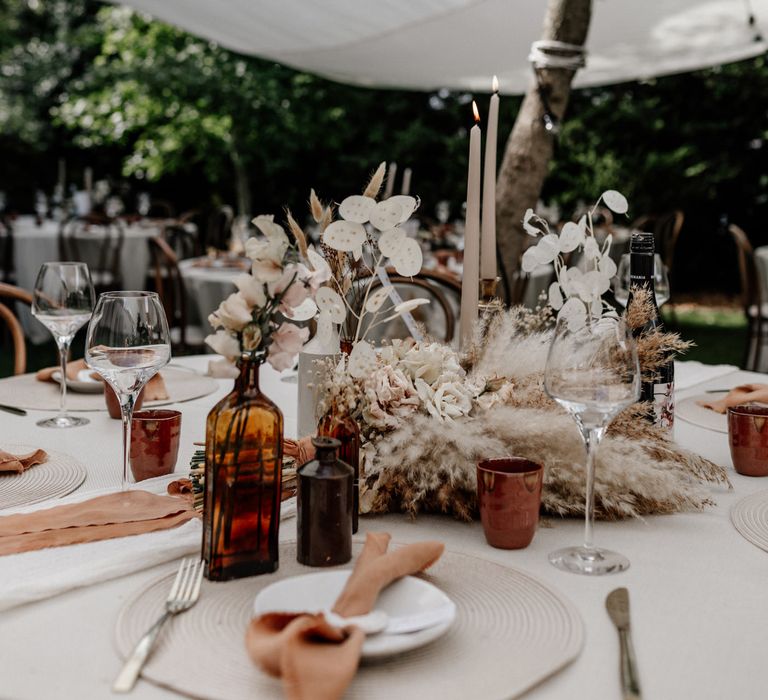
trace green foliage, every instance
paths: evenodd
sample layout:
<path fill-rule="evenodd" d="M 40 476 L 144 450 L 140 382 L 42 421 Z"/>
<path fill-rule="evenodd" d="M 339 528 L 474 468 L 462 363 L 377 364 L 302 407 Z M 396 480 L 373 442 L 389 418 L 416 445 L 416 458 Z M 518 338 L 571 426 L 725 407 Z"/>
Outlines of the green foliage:
<path fill-rule="evenodd" d="M 86 149 L 88 162 L 99 154 L 109 153 L 114 174 L 165 184 L 182 207 L 199 204 L 183 200 L 193 191 L 233 202 L 238 181 L 254 198 L 253 212 L 276 211 L 285 203 L 301 213 L 311 185 L 326 199 L 338 199 L 359 188 L 363 175 L 386 159 L 414 169 L 413 188 L 424 200 L 423 212 L 429 216 L 440 199 L 449 199 L 457 216 L 465 193 L 469 95 L 462 93 L 426 93 L 360 89 L 339 84 L 255 58 L 242 56 L 121 7 L 83 0 L 28 0 L 0 4 L 0 146 L 4 153 L 50 151 L 51 146 Z M 543 197 L 558 202 L 566 217 L 581 199 L 589 201 L 604 189 L 619 188 L 629 196 L 632 216 L 679 207 L 686 211 L 686 226 L 714 229 L 720 212 L 730 211 L 749 232 L 768 215 L 768 170 L 766 165 L 768 70 L 764 56 L 738 64 L 645 82 L 576 91 L 572 96 Z M 501 133 L 512 127 L 520 99 L 504 97 L 501 104 Z M 0 189 L 14 186 L 0 174 Z M 488 97 L 479 96 L 481 111 Z"/>
<path fill-rule="evenodd" d="M 610 187 L 620 187 L 632 204 L 632 215 L 681 207 L 692 215 L 700 208 L 711 213 L 722 210 L 753 218 L 759 209 L 764 213 L 768 199 L 766 193 L 768 134 L 768 67 L 764 55 L 753 60 L 642 83 L 631 83 L 610 87 L 577 91 L 573 95 L 545 191 L 568 206 L 591 193 Z"/>

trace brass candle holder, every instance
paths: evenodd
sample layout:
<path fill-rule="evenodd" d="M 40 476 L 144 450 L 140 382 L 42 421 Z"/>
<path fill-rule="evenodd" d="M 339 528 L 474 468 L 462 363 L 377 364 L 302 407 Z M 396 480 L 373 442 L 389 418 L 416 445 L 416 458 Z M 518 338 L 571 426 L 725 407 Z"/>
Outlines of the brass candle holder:
<path fill-rule="evenodd" d="M 499 276 L 494 278 L 484 278 L 480 280 L 480 300 L 478 306 L 479 316 L 487 323 L 491 321 L 493 317 L 503 310 L 503 302 L 496 294 L 496 289 L 500 280 Z"/>

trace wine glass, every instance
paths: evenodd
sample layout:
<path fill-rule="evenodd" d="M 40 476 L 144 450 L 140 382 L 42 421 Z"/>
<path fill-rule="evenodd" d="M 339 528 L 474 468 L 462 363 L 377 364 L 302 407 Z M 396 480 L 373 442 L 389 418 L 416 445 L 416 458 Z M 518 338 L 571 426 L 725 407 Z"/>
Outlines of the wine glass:
<path fill-rule="evenodd" d="M 623 254 L 620 260 L 617 273 L 614 279 L 614 297 L 620 305 L 626 307 L 629 295 L 631 285 L 630 276 L 630 254 Z M 656 301 L 659 308 L 668 301 L 670 294 L 669 278 L 667 268 L 661 259 L 661 256 L 657 253 L 654 257 L 654 286 Z"/>
<path fill-rule="evenodd" d="M 639 399 L 640 391 L 640 376 L 636 346 L 628 328 L 622 320 L 609 317 L 588 320 L 582 327 L 570 327 L 565 319 L 558 320 L 546 362 L 544 384 L 546 392 L 572 415 L 580 431 L 586 447 L 586 494 L 584 546 L 565 548 L 549 554 L 549 561 L 558 568 L 581 574 L 598 575 L 622 571 L 629 567 L 629 560 L 620 554 L 593 546 L 595 455 L 609 423 L 616 414 Z"/>
<path fill-rule="evenodd" d="M 88 365 L 102 376 L 114 391 L 120 404 L 123 429 L 123 465 L 122 488 L 126 489 L 134 480 L 129 468 L 130 432 L 133 409 L 139 393 L 148 380 L 169 362 L 171 354 L 170 335 L 164 310 L 157 294 L 152 292 L 134 291 L 118 291 L 101 294 L 88 327 L 85 358 Z"/>
<path fill-rule="evenodd" d="M 87 264 L 78 262 L 49 262 L 42 265 L 38 273 L 33 294 L 32 315 L 52 332 L 59 350 L 61 371 L 60 384 L 60 406 L 58 416 L 36 422 L 41 427 L 68 428 L 90 423 L 86 418 L 67 415 L 66 408 L 67 382 L 67 356 L 71 342 L 75 334 L 90 318 L 93 310 L 95 295 Z"/>

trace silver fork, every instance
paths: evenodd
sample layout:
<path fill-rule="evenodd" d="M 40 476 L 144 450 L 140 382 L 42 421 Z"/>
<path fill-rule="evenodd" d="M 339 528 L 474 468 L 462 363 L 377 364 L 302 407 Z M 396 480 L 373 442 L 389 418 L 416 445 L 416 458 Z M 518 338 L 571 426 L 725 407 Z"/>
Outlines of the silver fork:
<path fill-rule="evenodd" d="M 203 571 L 203 561 L 196 562 L 192 559 L 184 559 L 180 566 L 165 604 L 165 611 L 137 644 L 121 670 L 112 687 L 112 691 L 118 693 L 126 693 L 132 690 L 151 651 L 162 627 L 168 618 L 191 608 L 197 601 L 199 597 Z"/>

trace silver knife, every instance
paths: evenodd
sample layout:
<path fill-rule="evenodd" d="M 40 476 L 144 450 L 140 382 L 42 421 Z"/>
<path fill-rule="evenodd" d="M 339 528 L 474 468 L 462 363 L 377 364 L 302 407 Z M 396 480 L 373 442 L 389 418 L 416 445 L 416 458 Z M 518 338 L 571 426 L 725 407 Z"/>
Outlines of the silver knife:
<path fill-rule="evenodd" d="M 26 416 L 28 412 L 23 409 L 3 404 L 0 404 L 0 410 L 17 415 L 22 416 Z"/>
<path fill-rule="evenodd" d="M 620 669 L 624 700 L 641 700 L 641 693 L 634 651 L 630 634 L 630 617 L 629 594 L 627 589 L 623 587 L 614 590 L 606 597 L 606 608 L 611 619 L 618 630 L 620 643 Z"/>

